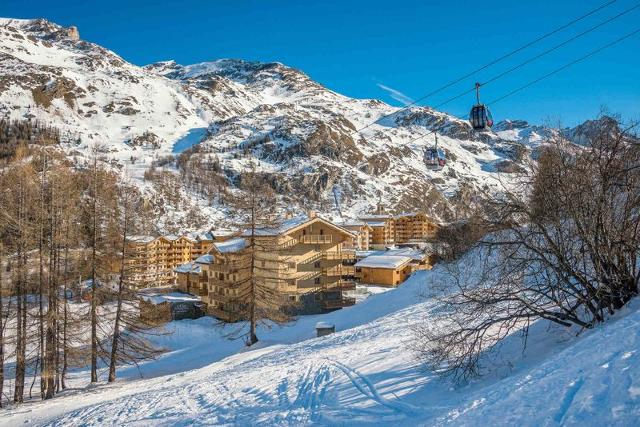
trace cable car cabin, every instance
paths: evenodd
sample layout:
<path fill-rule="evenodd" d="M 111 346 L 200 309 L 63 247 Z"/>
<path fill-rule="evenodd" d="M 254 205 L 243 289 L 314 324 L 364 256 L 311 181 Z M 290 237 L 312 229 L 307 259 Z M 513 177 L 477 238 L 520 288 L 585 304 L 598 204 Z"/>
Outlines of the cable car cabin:
<path fill-rule="evenodd" d="M 491 113 L 487 106 L 483 104 L 478 104 L 473 106 L 469 116 L 470 122 L 474 130 L 486 130 L 492 127 L 493 121 Z"/>
<path fill-rule="evenodd" d="M 435 170 L 440 170 L 444 167 L 446 163 L 446 159 L 444 151 L 440 149 L 434 148 L 429 148 L 425 151 L 424 160 L 426 165 L 428 169 Z"/>

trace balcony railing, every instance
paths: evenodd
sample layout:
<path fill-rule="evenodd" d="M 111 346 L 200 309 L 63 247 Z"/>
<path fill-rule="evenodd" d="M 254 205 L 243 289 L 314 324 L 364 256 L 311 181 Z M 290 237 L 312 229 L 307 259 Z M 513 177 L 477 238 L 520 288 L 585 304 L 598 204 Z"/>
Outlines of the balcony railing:
<path fill-rule="evenodd" d="M 299 241 L 299 243 L 304 244 L 325 244 L 332 243 L 332 236 L 330 235 L 303 235 L 305 236 L 300 236 Z"/>
<path fill-rule="evenodd" d="M 322 269 L 322 274 L 325 276 L 340 276 L 344 273 L 343 272 L 341 264 L 336 266 Z"/>
<path fill-rule="evenodd" d="M 333 284 L 330 284 L 327 288 L 327 290 L 344 290 L 342 291 L 351 290 L 355 290 L 356 288 L 356 284 L 354 281 L 348 280 L 341 280 Z"/>

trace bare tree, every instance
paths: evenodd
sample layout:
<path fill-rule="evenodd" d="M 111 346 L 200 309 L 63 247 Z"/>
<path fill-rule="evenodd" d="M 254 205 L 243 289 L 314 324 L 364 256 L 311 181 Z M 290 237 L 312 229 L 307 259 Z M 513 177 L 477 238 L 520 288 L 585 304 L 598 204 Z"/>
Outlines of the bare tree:
<path fill-rule="evenodd" d="M 480 241 L 474 254 L 478 259 L 478 267 L 472 276 L 463 277 L 458 270 L 452 273 L 455 292 L 440 297 L 443 308 L 440 321 L 417 332 L 418 352 L 431 367 L 460 379 L 478 374 L 480 357 L 503 338 L 515 331 L 522 330 L 526 335 L 529 323 L 543 318 L 565 327 L 590 328 L 603 321 L 638 294 L 640 242 L 640 142 L 626 129 L 621 129 L 616 120 L 604 117 L 590 124 L 582 139 L 586 146 L 582 147 L 563 141 L 547 145 L 542 151 L 538 163 L 530 174 L 520 177 L 520 184 L 492 202 L 491 216 L 484 218 L 487 229 L 498 230 Z"/>
<path fill-rule="evenodd" d="M 114 382 L 116 378 L 116 367 L 118 362 L 125 363 L 137 363 L 143 360 L 151 359 L 159 355 L 163 351 L 151 343 L 146 337 L 152 334 L 160 334 L 155 330 L 159 325 L 159 319 L 147 318 L 141 318 L 137 307 L 135 294 L 128 289 L 129 280 L 128 273 L 130 256 L 127 252 L 127 240 L 136 226 L 136 220 L 140 218 L 138 214 L 141 208 L 139 205 L 140 195 L 135 187 L 121 183 L 118 187 L 118 201 L 120 221 L 119 232 L 120 246 L 117 297 L 117 303 L 109 352 L 109 367 L 108 382 Z"/>
<path fill-rule="evenodd" d="M 272 188 L 266 184 L 264 178 L 252 167 L 250 171 L 243 174 L 239 186 L 242 192 L 230 200 L 230 206 L 238 228 L 245 230 L 242 235 L 246 242 L 246 245 L 237 261 L 236 297 L 232 299 L 231 305 L 235 307 L 239 318 L 248 320 L 247 345 L 258 343 L 257 326 L 261 321 L 283 323 L 290 320 L 290 304 L 283 291 L 279 269 L 283 261 L 281 254 L 282 250 L 278 229 L 280 225 L 275 204 L 276 198 Z"/>

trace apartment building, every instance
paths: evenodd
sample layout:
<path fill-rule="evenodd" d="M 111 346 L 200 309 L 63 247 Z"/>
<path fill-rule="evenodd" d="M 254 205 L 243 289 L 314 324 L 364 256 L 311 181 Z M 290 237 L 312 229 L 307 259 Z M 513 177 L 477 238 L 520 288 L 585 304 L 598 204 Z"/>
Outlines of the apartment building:
<path fill-rule="evenodd" d="M 127 255 L 127 278 L 131 288 L 139 289 L 149 287 L 161 286 L 173 283 L 176 277 L 175 268 L 186 263 L 190 262 L 209 251 L 211 246 L 216 239 L 220 241 L 228 237 L 216 237 L 214 233 L 210 232 L 193 235 L 165 235 L 156 237 L 150 236 L 132 236 L 127 239 L 126 251 Z"/>
<path fill-rule="evenodd" d="M 373 230 L 370 225 L 363 221 L 353 221 L 351 222 L 346 222 L 340 225 L 344 228 L 352 232 L 356 236 L 351 241 L 345 242 L 343 249 L 360 250 L 368 250 L 370 249 L 373 237 L 372 234 Z"/>
<path fill-rule="evenodd" d="M 375 248 L 380 248 L 397 243 L 404 243 L 412 241 L 423 241 L 428 239 L 434 237 L 437 231 L 437 224 L 423 213 L 403 213 L 394 215 L 379 213 L 361 216 L 359 219 L 369 225 L 372 230 L 371 232 L 370 247 Z"/>
<path fill-rule="evenodd" d="M 299 314 L 318 313 L 337 309 L 355 304 L 355 299 L 343 296 L 343 291 L 355 288 L 355 281 L 346 278 L 354 275 L 354 252 L 345 250 L 343 246 L 356 238 L 352 232 L 312 213 L 287 219 L 278 227 L 258 230 L 256 238 L 254 270 L 262 283 L 278 290 L 289 303 L 295 304 Z M 223 242 L 214 242 L 210 251 L 211 259 L 201 265 L 203 275 L 207 277 L 208 295 L 202 299 L 207 303 L 209 313 L 227 321 L 238 320 L 238 295 L 251 270 L 248 243 L 248 233 Z"/>

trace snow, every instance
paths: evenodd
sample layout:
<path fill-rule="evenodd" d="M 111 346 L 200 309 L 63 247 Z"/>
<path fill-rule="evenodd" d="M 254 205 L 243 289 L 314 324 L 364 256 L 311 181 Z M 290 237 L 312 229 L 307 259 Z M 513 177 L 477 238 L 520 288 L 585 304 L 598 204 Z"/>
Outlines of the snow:
<path fill-rule="evenodd" d="M 201 270 L 201 267 L 195 262 L 191 262 L 180 265 L 174 269 L 174 272 L 179 273 L 187 273 L 200 274 Z"/>
<path fill-rule="evenodd" d="M 392 248 L 385 250 L 376 250 L 360 251 L 356 251 L 356 258 L 366 258 L 374 256 L 394 256 L 409 257 L 413 261 L 421 261 L 425 259 L 427 255 L 424 251 L 416 249 L 410 248 Z"/>
<path fill-rule="evenodd" d="M 355 267 L 379 268 L 386 269 L 393 269 L 398 268 L 405 264 L 409 263 L 412 259 L 408 256 L 386 255 L 373 255 L 365 258 L 359 261 L 355 265 Z"/>
<path fill-rule="evenodd" d="M 246 247 L 247 243 L 245 239 L 239 237 L 237 238 L 230 239 L 226 241 L 214 243 L 215 248 L 221 253 L 232 253 L 240 251 Z"/>
<path fill-rule="evenodd" d="M 155 240 L 155 237 L 152 236 L 134 235 L 127 238 L 128 241 L 139 243 L 149 243 Z"/>
<path fill-rule="evenodd" d="M 213 255 L 207 254 L 203 255 L 202 255 L 195 260 L 195 263 L 202 264 L 210 264 L 212 263 L 214 259 Z"/>
<path fill-rule="evenodd" d="M 295 228 L 309 221 L 310 219 L 306 214 L 302 214 L 296 216 L 292 218 L 285 219 L 279 226 L 271 228 L 262 228 L 256 230 L 256 235 L 263 236 L 268 236 L 279 235 L 285 233 L 290 230 Z M 251 230 L 245 230 L 243 233 L 244 237 L 250 235 Z"/>
<path fill-rule="evenodd" d="M 434 192 L 445 197 L 428 204 L 436 219 L 453 212 L 448 200 L 467 184 L 478 188 L 487 186 L 489 192 L 500 192 L 510 175 L 499 172 L 493 165 L 510 158 L 504 147 L 506 142 L 534 148 L 553 133 L 549 129 L 518 122 L 505 122 L 483 140 L 469 132 L 467 123 L 450 115 L 425 107 L 417 107 L 401 110 L 376 100 L 351 99 L 326 89 L 301 72 L 277 63 L 260 63 L 226 59 L 185 66 L 169 61 L 138 67 L 125 61 L 115 53 L 87 41 L 45 39 L 47 30 L 32 29 L 28 21 L 13 21 L 7 18 L 1 21 L 16 27 L 15 31 L 0 26 L 0 53 L 7 58 L 0 65 L 0 80 L 12 82 L 0 95 L 0 114 L 16 120 L 30 115 L 43 122 L 55 124 L 65 137 L 64 150 L 85 162 L 92 147 L 102 145 L 106 147 L 105 155 L 127 173 L 148 199 L 154 199 L 158 190 L 144 178 L 144 173 L 154 161 L 178 154 L 198 143 L 202 149 L 193 155 L 194 160 L 215 157 L 230 182 L 253 161 L 259 171 L 273 174 L 295 189 L 306 175 L 319 175 L 322 170 L 336 170 L 313 207 L 328 217 L 353 219 L 373 210 L 378 201 L 390 209 L 412 209 L 406 202 L 421 194 Z M 157 225 L 160 233 L 174 229 L 195 208 L 212 222 L 221 222 L 227 227 L 227 207 L 217 200 L 209 200 L 184 183 L 179 189 L 179 195 L 188 201 L 165 207 L 163 216 Z M 322 154 L 297 153 L 302 142 L 319 130 L 319 124 L 327 125 L 330 134 L 341 140 L 353 139 L 358 156 L 357 164 Z M 43 82 L 50 86 L 64 78 L 73 84 L 76 98 L 70 106 L 57 97 L 48 108 L 36 104 L 30 88 Z M 449 159 L 442 172 L 430 170 L 423 160 L 425 150 L 433 146 L 432 130 L 441 129 L 437 140 Z M 129 142 L 146 132 L 156 134 L 159 148 L 134 146 Z M 389 166 L 378 173 L 367 170 L 373 156 L 388 156 Z M 295 198 L 295 208 L 306 208 L 307 198 Z M 123 106 L 130 106 L 136 114 L 120 112 Z M 174 165 L 162 169 L 178 175 Z M 381 121 L 372 125 L 373 119 L 392 114 Z M 369 126 L 357 136 L 352 130 Z M 49 23 L 54 30 L 63 28 Z"/>
<path fill-rule="evenodd" d="M 169 303 L 180 302 L 201 302 L 200 298 L 192 295 L 178 292 L 160 293 L 140 292 L 138 295 L 141 299 L 153 304 L 156 305 L 167 302 Z"/>
<path fill-rule="evenodd" d="M 322 322 L 317 322 L 315 326 L 316 329 L 324 329 L 333 328 L 335 325 L 332 324 L 327 322 L 324 322 L 320 321 Z"/>
<path fill-rule="evenodd" d="M 448 280 L 445 265 L 433 269 L 416 273 L 401 287 L 371 296 L 358 305 L 324 315 L 305 316 L 284 327 L 259 327 L 260 344 L 251 349 L 227 338 L 238 326 L 219 327 L 212 318 L 172 322 L 167 326 L 174 334 L 156 336 L 157 343 L 169 350 L 158 360 L 120 369 L 117 383 L 85 389 L 88 371 L 73 373 L 72 388 L 49 402 L 35 402 L 4 410 L 0 425 L 227 425 L 244 426 L 367 425 L 454 425 L 459 426 L 511 425 L 528 426 L 552 425 L 617 426 L 636 425 L 640 410 L 640 300 L 636 300 L 607 323 L 576 336 L 576 330 L 556 327 L 543 320 L 531 325 L 525 351 L 519 334 L 511 335 L 490 358 L 483 377 L 458 387 L 422 367 L 411 350 L 412 329 L 438 317 L 438 304 L 418 297 L 431 284 Z M 334 324 L 337 333 L 315 339 L 317 322 Z M 474 272 L 473 260 L 463 259 L 460 266 Z"/>

